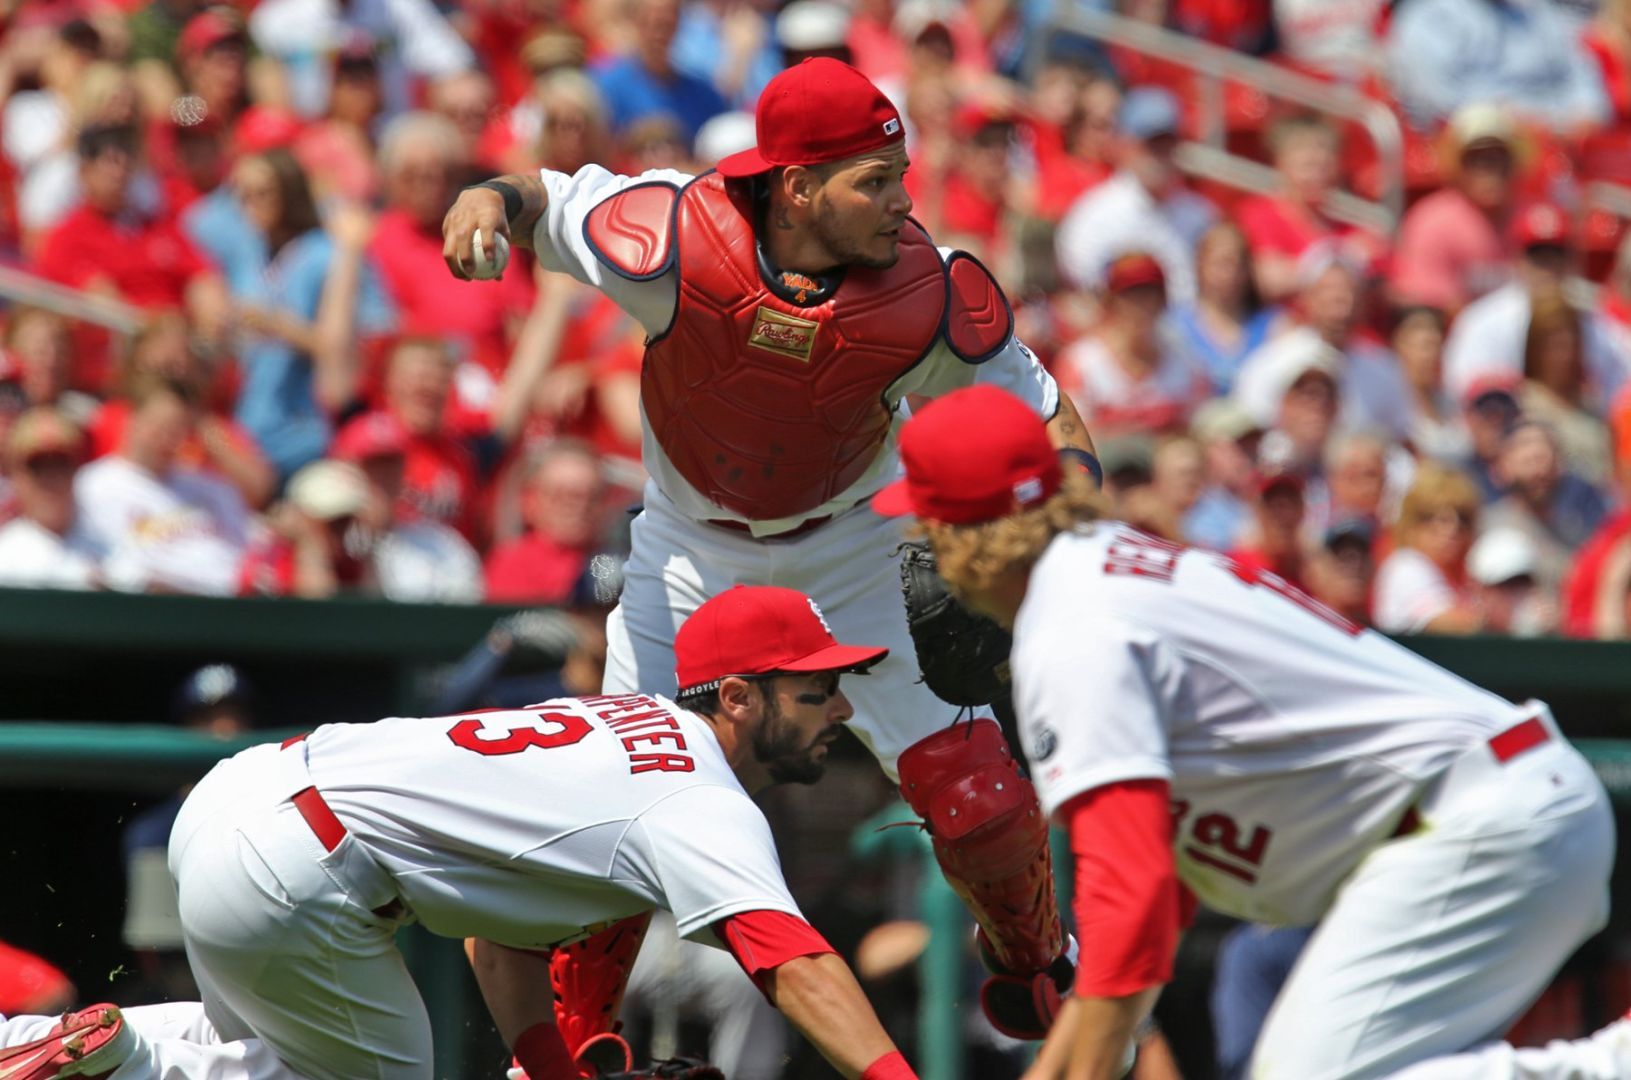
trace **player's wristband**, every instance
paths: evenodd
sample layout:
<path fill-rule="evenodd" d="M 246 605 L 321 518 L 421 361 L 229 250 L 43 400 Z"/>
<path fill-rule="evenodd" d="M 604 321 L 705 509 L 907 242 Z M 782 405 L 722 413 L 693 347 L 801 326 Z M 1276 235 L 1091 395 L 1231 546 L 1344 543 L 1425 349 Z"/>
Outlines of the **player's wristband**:
<path fill-rule="evenodd" d="M 528 1028 L 517 1037 L 513 1050 L 515 1062 L 529 1077 L 538 1079 L 577 1075 L 577 1067 L 557 1027 L 551 1022 L 540 1022 Z"/>
<path fill-rule="evenodd" d="M 1070 460 L 1091 475 L 1096 485 L 1102 487 L 1104 478 L 1102 465 L 1095 455 L 1079 448 L 1069 447 L 1058 451 L 1059 455 Z"/>
<path fill-rule="evenodd" d="M 473 185 L 465 190 L 473 188 L 491 190 L 500 194 L 503 200 L 507 221 L 513 222 L 523 213 L 524 201 L 519 190 L 511 184 L 500 180 L 490 180 Z"/>
<path fill-rule="evenodd" d="M 878 1059 L 868 1066 L 861 1076 L 860 1080 L 917 1080 L 917 1076 L 899 1051 L 894 1051 Z"/>

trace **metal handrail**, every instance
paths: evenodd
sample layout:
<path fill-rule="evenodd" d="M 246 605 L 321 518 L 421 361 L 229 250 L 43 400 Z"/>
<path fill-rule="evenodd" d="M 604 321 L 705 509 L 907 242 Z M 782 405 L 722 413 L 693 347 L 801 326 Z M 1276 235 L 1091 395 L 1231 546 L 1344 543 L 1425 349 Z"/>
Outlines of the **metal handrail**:
<path fill-rule="evenodd" d="M 1376 202 L 1345 193 L 1333 197 L 1326 208 L 1334 217 L 1383 232 L 1392 231 L 1404 209 L 1403 136 L 1397 117 L 1384 105 L 1346 87 L 1331 85 L 1246 55 L 1143 22 L 1088 8 L 1074 0 L 1057 0 L 1050 28 L 1074 32 L 1127 49 L 1187 67 L 1206 80 L 1201 97 L 1202 139 L 1182 146 L 1178 164 L 1186 171 L 1246 190 L 1263 193 L 1278 190 L 1277 177 L 1259 162 L 1229 152 L 1225 147 L 1223 80 L 1230 80 L 1254 87 L 1269 96 L 1362 124 L 1376 149 L 1382 177 L 1382 198 Z"/>
<path fill-rule="evenodd" d="M 68 318 L 97 325 L 125 335 L 133 334 L 142 325 L 143 315 L 139 309 L 121 301 L 71 288 L 10 266 L 0 265 L 0 298 L 52 311 Z"/>

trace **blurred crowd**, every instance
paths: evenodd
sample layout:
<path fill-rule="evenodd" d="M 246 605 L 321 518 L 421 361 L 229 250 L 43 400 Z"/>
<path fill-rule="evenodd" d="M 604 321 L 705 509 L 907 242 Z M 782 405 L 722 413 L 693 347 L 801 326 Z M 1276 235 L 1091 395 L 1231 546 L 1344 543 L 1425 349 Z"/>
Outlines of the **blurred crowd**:
<path fill-rule="evenodd" d="M 1079 0 L 1363 94 L 1394 112 L 1405 135 L 1396 175 L 1360 124 L 1287 106 L 1233 81 L 1216 93 L 1182 66 L 1060 30 L 1041 0 L 248 0 L 0 0 L 0 266 L 78 291 L 87 309 L 119 312 L 130 332 L 19 302 L 0 311 L 0 585 L 230 595 L 372 594 L 405 601 L 571 603 L 592 586 L 597 555 L 616 549 L 640 485 L 640 329 L 604 297 L 517 254 L 499 284 L 456 282 L 442 265 L 440 220 L 461 187 L 507 171 L 701 169 L 752 142 L 755 95 L 782 66 L 817 54 L 850 60 L 900 102 L 908 122 L 914 213 L 941 244 L 973 251 L 1005 284 L 1020 330 L 1088 420 L 1121 516 L 1164 537 L 1232 552 L 1247 574 L 1275 574 L 1353 619 L 1388 631 L 1625 637 L 1631 611 L 1631 247 L 1604 185 L 1631 184 L 1631 0 Z M 1184 169 L 1214 112 L 1228 151 L 1261 164 L 1254 192 Z M 1403 212 L 1394 222 L 1386 193 L 1402 184 Z"/>

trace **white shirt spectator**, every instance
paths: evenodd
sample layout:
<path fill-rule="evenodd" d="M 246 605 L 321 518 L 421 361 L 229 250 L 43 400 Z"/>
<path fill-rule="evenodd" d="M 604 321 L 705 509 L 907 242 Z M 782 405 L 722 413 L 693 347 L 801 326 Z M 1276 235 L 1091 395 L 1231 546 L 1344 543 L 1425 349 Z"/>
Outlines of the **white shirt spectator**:
<path fill-rule="evenodd" d="M 1443 360 L 1443 384 L 1453 400 L 1461 401 L 1474 382 L 1491 377 L 1518 379 L 1524 376 L 1524 354 L 1531 312 L 1530 295 L 1521 283 L 1511 282 L 1467 306 L 1453 322 L 1446 341 Z M 1592 399 L 1605 402 L 1611 399 L 1625 380 L 1631 361 L 1631 345 L 1624 332 L 1595 311 L 1584 316 L 1584 362 Z"/>
<path fill-rule="evenodd" d="M 1055 370 L 1061 390 L 1070 395 L 1091 431 L 1109 434 L 1129 431 L 1160 432 L 1186 427 L 1190 413 L 1210 396 L 1210 384 L 1205 371 L 1187 351 L 1173 347 L 1163 348 L 1155 369 L 1140 379 L 1132 376 L 1099 338 L 1089 337 L 1078 340 L 1063 350 Z"/>
<path fill-rule="evenodd" d="M 321 116 L 326 109 L 331 72 L 328 55 L 347 43 L 352 34 L 361 33 L 374 41 L 387 117 L 414 106 L 413 77 L 434 79 L 468 70 L 475 65 L 474 53 L 430 0 L 352 0 L 343 4 L 333 0 L 264 0 L 249 17 L 249 30 L 258 49 L 283 62 L 289 75 L 294 106 L 305 116 Z"/>
<path fill-rule="evenodd" d="M 0 587 L 92 590 L 99 585 L 99 563 L 103 552 L 79 526 L 73 527 L 67 536 L 60 536 L 31 519 L 19 518 L 0 528 Z"/>
<path fill-rule="evenodd" d="M 1338 428 L 1351 431 L 1366 430 L 1384 432 L 1401 439 L 1408 436 L 1413 416 L 1409 391 L 1398 362 L 1388 350 L 1366 342 L 1354 342 L 1345 353 L 1327 344 L 1311 327 L 1301 326 L 1279 335 L 1248 355 L 1237 374 L 1233 397 L 1261 427 L 1270 428 L 1278 421 L 1283 395 L 1305 371 L 1328 364 L 1308 359 L 1317 355 L 1332 363 L 1338 383 L 1339 405 Z"/>
<path fill-rule="evenodd" d="M 1387 633 L 1414 633 L 1422 631 L 1429 622 L 1455 607 L 1461 597 L 1441 570 L 1423 553 L 1412 548 L 1398 548 L 1379 567 L 1374 589 L 1373 606 L 1376 628 Z"/>
<path fill-rule="evenodd" d="M 75 480 L 75 498 L 78 517 L 91 541 L 109 552 L 104 568 L 108 586 L 125 591 L 161 590 L 220 596 L 236 594 L 250 526 L 250 514 L 237 490 L 225 481 L 201 472 L 179 468 L 162 478 L 115 454 L 85 465 Z"/>
<path fill-rule="evenodd" d="M 1356 82 L 1371 71 L 1377 46 L 1375 23 L 1381 5 L 1379 0 L 1273 0 L 1273 14 L 1282 52 L 1294 61 L 1321 70 L 1345 81 Z"/>
<path fill-rule="evenodd" d="M 374 553 L 374 564 L 382 593 L 387 599 L 404 602 L 476 603 L 482 599 L 483 584 L 480 558 L 467 542 L 451 528 L 434 521 L 420 520 L 396 524 L 380 542 Z"/>
<path fill-rule="evenodd" d="M 1192 302 L 1196 293 L 1193 254 L 1197 241 L 1216 216 L 1210 202 L 1180 187 L 1160 202 L 1132 175 L 1123 171 L 1081 196 L 1067 212 L 1056 233 L 1056 252 L 1064 277 L 1079 288 L 1095 289 L 1102 286 L 1105 269 L 1119 256 L 1139 250 L 1154 256 L 1163 268 L 1169 302 L 1176 306 Z"/>
<path fill-rule="evenodd" d="M 1493 100 L 1556 129 L 1610 121 L 1611 107 L 1596 65 L 1588 62 L 1577 41 L 1581 23 L 1553 0 L 1412 0 L 1394 4 L 1384 54 L 1377 62 L 1386 68 L 1395 100 L 1422 126 L 1450 117 L 1461 105 Z"/>

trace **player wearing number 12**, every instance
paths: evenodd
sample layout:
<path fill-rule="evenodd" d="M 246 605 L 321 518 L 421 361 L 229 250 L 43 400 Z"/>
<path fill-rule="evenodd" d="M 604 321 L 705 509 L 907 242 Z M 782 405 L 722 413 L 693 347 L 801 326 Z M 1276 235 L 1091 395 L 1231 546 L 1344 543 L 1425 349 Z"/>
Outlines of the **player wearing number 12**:
<path fill-rule="evenodd" d="M 812 599 L 787 588 L 736 588 L 701 606 L 675 635 L 680 701 L 639 694 L 557 699 L 523 709 L 321 726 L 309 735 L 248 750 L 218 765 L 191 793 L 176 822 L 168 851 L 189 958 L 203 1003 L 91 1010 L 65 1018 L 0 1017 L 0 1078 L 26 1080 L 113 1074 L 119 1080 L 359 1080 L 430 1080 L 432 1039 L 424 1005 L 393 943 L 398 927 L 415 920 L 437 935 L 472 939 L 472 964 L 499 1031 L 534 1080 L 572 1080 L 627 1070 L 628 1046 L 611 1033 L 569 1051 L 540 986 L 554 951 L 616 921 L 660 907 L 674 912 L 680 935 L 727 947 L 776 1006 L 849 1080 L 911 1080 L 915 1075 L 889 1040 L 847 967 L 803 918 L 786 888 L 767 823 L 749 793 L 775 782 L 814 782 L 851 708 L 840 686 L 841 673 L 867 670 L 888 650 L 836 642 Z"/>
<path fill-rule="evenodd" d="M 1514 705 L 1341 618 L 1279 579 L 1101 518 L 1101 500 L 1075 477 L 1064 474 L 1035 414 L 996 388 L 973 387 L 933 401 L 904 426 L 900 447 L 907 477 L 873 499 L 876 511 L 917 516 L 952 592 L 1013 630 L 1012 671 L 1021 738 L 1043 806 L 1068 829 L 1077 858 L 1076 931 L 1085 943 L 1076 984 L 1027 1080 L 1112 1077 L 1128 1035 L 1171 974 L 1174 944 L 1195 898 L 1222 912 L 1258 922 L 1320 926 L 1271 1010 L 1250 1073 L 1257 1080 L 1393 1077 L 1495 1080 L 1631 1076 L 1631 1024 L 1622 1019 L 1588 1040 L 1523 1050 L 1491 1042 L 1538 995 L 1567 956 L 1606 922 L 1615 831 L 1605 792 L 1585 761 L 1562 737 L 1544 704 Z"/>

